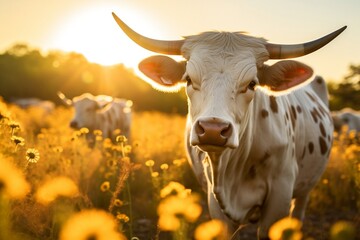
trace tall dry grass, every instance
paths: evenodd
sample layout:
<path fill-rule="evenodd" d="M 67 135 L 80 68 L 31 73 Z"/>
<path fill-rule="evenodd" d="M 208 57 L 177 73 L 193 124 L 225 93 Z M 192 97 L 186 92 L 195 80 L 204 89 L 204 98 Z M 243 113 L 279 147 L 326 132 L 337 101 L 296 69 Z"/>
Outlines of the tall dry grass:
<path fill-rule="evenodd" d="M 99 131 L 93 133 L 97 136 L 94 147 L 89 147 L 86 139 L 87 129 L 73 130 L 67 126 L 73 114 L 71 109 L 59 107 L 49 114 L 39 109 L 23 109 L 0 102 L 0 239 L 30 240 L 37 239 L 159 239 L 226 239 L 224 227 L 220 222 L 210 220 L 206 210 L 205 197 L 188 166 L 184 149 L 184 137 L 185 117 L 178 115 L 168 115 L 156 112 L 133 113 L 131 141 L 127 141 L 120 135 L 114 143 L 107 139 L 103 139 Z M 329 165 L 321 181 L 312 194 L 308 212 L 313 213 L 334 209 L 359 212 L 360 206 L 360 147 L 356 136 L 344 134 L 336 138 Z M 337 233 L 347 229 L 350 234 L 354 226 L 359 226 L 359 222 L 353 222 L 349 226 L 347 222 L 336 229 Z M 300 232 L 285 220 L 276 229 L 291 229 L 295 233 Z"/>

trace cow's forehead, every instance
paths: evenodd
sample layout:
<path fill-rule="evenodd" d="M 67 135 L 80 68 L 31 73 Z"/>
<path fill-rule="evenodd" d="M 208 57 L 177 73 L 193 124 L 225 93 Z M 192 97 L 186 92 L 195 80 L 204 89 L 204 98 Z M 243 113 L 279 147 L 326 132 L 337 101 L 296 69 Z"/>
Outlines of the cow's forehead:
<path fill-rule="evenodd" d="M 188 60 L 196 56 L 196 61 L 200 60 L 208 62 L 211 62 L 215 59 L 239 59 L 252 57 L 258 66 L 260 66 L 269 59 L 269 54 L 265 46 L 266 40 L 262 38 L 257 38 L 240 33 L 226 32 L 204 32 L 204 33 L 197 35 L 186 37 L 182 49 L 183 56 Z"/>
<path fill-rule="evenodd" d="M 94 105 L 96 102 L 92 99 L 85 97 L 86 98 L 82 98 L 74 99 L 74 103 L 75 107 L 79 107 L 83 108 L 85 107 Z"/>

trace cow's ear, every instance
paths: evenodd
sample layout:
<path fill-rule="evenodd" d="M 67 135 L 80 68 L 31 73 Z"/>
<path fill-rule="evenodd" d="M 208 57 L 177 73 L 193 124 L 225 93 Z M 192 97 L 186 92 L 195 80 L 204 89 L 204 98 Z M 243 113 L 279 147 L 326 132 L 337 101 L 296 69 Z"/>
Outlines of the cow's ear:
<path fill-rule="evenodd" d="M 140 71 L 144 73 L 148 77 L 157 83 L 163 86 L 173 86 L 180 82 L 185 72 L 186 63 L 184 61 L 178 62 L 171 58 L 166 56 L 160 55 L 156 55 L 145 59 L 139 63 L 139 67 Z"/>
<path fill-rule="evenodd" d="M 264 66 L 261 70 L 260 68 L 258 76 L 261 85 L 264 85 L 268 87 L 273 91 L 282 91 L 287 90 L 300 84 L 303 83 L 312 76 L 313 70 L 308 66 L 302 63 L 296 61 L 288 60 L 278 62 L 271 66 Z"/>

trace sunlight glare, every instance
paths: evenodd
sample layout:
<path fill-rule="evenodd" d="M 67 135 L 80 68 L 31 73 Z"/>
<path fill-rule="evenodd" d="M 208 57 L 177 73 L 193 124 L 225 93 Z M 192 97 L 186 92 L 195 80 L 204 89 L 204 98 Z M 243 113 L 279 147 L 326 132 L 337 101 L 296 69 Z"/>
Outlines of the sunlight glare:
<path fill-rule="evenodd" d="M 82 54 L 91 62 L 98 63 L 104 65 L 110 65 L 122 63 L 128 67 L 137 68 L 137 64 L 143 58 L 149 55 L 149 52 L 138 46 L 132 42 L 124 35 L 116 24 L 111 14 L 111 12 L 115 9 L 111 7 L 97 7 L 83 10 L 72 15 L 65 20 L 58 30 L 58 34 L 54 37 L 53 46 L 64 51 L 74 51 Z M 130 19 L 130 22 L 139 22 L 144 23 L 141 18 L 141 14 L 135 14 L 129 15 L 129 11 L 128 14 L 122 14 L 125 19 Z M 136 29 L 141 32 L 141 27 Z"/>

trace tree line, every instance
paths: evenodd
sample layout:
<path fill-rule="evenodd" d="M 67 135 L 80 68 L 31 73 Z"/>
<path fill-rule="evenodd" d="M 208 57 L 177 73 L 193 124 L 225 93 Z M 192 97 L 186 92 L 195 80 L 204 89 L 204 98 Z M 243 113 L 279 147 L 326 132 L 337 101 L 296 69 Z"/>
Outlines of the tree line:
<path fill-rule="evenodd" d="M 81 54 L 73 52 L 67 53 L 59 51 L 49 51 L 46 55 L 41 53 L 39 49 L 29 47 L 27 44 L 15 44 L 0 55 L 0 95 L 7 101 L 11 101 L 18 98 L 36 98 L 52 101 L 57 104 L 62 104 L 62 102 L 58 97 L 56 92 L 60 91 L 70 98 L 88 92 L 94 95 L 98 95 L 103 94 L 132 100 L 134 104 L 134 109 L 139 111 L 152 110 L 156 110 L 164 112 L 185 114 L 187 112 L 186 99 L 184 91 L 177 93 L 168 93 L 157 91 L 149 84 L 137 77 L 133 70 L 125 67 L 123 64 L 119 64 L 111 66 L 104 66 L 90 62 Z"/>
<path fill-rule="evenodd" d="M 46 54 L 43 54 L 40 49 L 30 47 L 26 44 L 15 44 L 0 55 L 0 95 L 7 101 L 11 101 L 17 98 L 36 98 L 53 101 L 57 104 L 62 104 L 56 93 L 60 91 L 70 98 L 81 94 L 87 92 L 97 95 L 102 94 L 133 100 L 135 110 L 141 111 L 148 110 L 156 110 L 164 112 L 185 114 L 187 112 L 186 99 L 184 91 L 176 93 L 166 93 L 155 90 L 147 83 L 137 77 L 133 70 L 125 67 L 123 64 L 119 64 L 111 66 L 104 66 L 90 62 L 81 54 L 73 52 L 67 53 L 59 51 L 50 51 Z M 340 81 L 334 82 L 328 82 L 330 97 L 330 106 L 332 110 L 338 110 L 345 107 L 350 107 L 360 111 L 360 65 L 350 65 L 349 70 L 349 74 Z"/>

